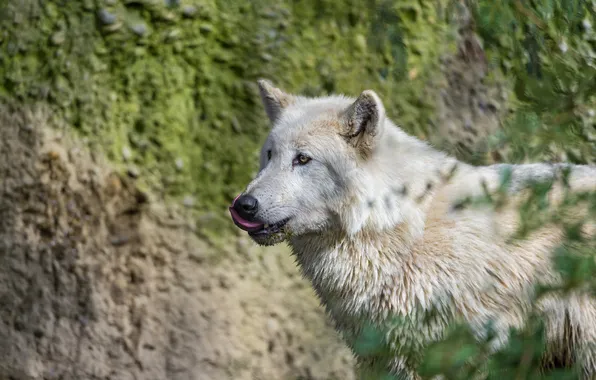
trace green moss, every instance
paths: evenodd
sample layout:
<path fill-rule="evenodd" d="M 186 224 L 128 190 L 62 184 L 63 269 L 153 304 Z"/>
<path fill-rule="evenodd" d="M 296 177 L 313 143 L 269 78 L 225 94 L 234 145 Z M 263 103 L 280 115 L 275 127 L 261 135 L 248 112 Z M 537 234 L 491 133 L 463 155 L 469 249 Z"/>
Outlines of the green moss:
<path fill-rule="evenodd" d="M 257 150 L 268 128 L 254 81 L 259 77 L 268 77 L 288 90 L 314 95 L 338 91 L 355 95 L 367 88 L 374 88 L 382 95 L 391 116 L 399 116 L 400 125 L 420 135 L 427 130 L 434 101 L 422 91 L 435 77 L 437 57 L 450 40 L 442 12 L 445 1 L 358 1 L 314 0 L 273 2 L 258 0 L 250 2 L 225 0 L 172 2 L 157 0 L 104 0 L 68 2 L 56 0 L 41 2 L 30 0 L 2 6 L 0 73 L 0 96 L 23 102 L 46 101 L 81 134 L 86 136 L 124 170 L 133 166 L 138 168 L 140 184 L 175 199 L 194 196 L 194 209 L 201 211 L 223 210 L 236 193 L 242 190 L 257 168 Z"/>

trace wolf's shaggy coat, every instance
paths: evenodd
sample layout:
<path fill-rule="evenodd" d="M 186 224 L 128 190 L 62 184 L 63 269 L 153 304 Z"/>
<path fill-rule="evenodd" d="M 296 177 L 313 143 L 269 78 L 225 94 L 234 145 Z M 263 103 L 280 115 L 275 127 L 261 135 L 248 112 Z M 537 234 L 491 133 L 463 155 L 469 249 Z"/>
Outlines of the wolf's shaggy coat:
<path fill-rule="evenodd" d="M 527 183 L 555 180 L 568 167 L 571 192 L 596 189 L 596 167 L 537 164 L 474 167 L 451 158 L 404 132 L 386 117 L 382 102 L 372 90 L 365 91 L 356 99 L 339 96 L 310 98 L 288 94 L 262 80 L 259 85 L 266 112 L 273 123 L 273 128 L 262 149 L 260 172 L 244 192 L 258 200 L 259 209 L 250 222 L 233 213 L 237 225 L 248 230 L 257 244 L 270 245 L 286 240 L 291 247 L 304 274 L 310 281 L 337 327 L 351 346 L 366 322 L 387 327 L 390 319 L 397 316 L 407 321 L 389 329 L 387 333 L 394 355 L 387 365 L 394 372 L 414 379 L 416 359 L 410 354 L 443 335 L 447 326 L 458 319 L 468 322 L 480 338 L 486 325 L 490 321 L 497 332 L 494 347 L 505 344 L 509 327 L 523 327 L 530 305 L 535 283 L 556 284 L 559 279 L 550 256 L 564 238 L 562 228 L 552 223 L 546 223 L 523 240 L 509 240 L 521 223 L 517 209 L 528 192 Z M 588 379 L 596 376 L 596 300 L 585 293 L 578 291 L 566 296 L 550 296 L 540 301 L 537 308 L 545 314 L 549 347 L 553 357 L 562 354 L 566 360 L 578 363 Z M 502 207 L 463 207 L 462 200 L 497 192 L 503 172 L 511 171 L 507 200 Z M 548 198 L 554 206 L 561 203 L 565 191 L 562 185 L 554 185 Z M 583 233 L 593 236 L 596 224 L 592 218 L 584 224 Z M 359 358 L 362 369 L 372 369 L 374 358 Z M 579 220 L 586 217 L 586 208 L 579 206 L 573 216 Z M 433 307 L 439 316 L 429 321 L 423 315 Z"/>

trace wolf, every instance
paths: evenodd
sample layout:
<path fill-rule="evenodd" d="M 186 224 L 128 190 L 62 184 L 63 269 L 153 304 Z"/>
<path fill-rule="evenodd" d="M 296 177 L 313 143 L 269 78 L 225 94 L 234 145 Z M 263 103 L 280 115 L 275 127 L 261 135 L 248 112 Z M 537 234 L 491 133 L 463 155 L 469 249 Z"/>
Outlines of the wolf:
<path fill-rule="evenodd" d="M 562 204 L 567 192 L 596 191 L 596 166 L 537 163 L 533 164 L 473 166 L 457 160 L 405 132 L 388 118 L 380 97 L 372 90 L 365 90 L 356 98 L 340 95 L 309 97 L 288 93 L 262 78 L 258 83 L 261 99 L 272 127 L 260 151 L 259 172 L 229 208 L 233 222 L 260 245 L 267 247 L 287 241 L 303 274 L 310 282 L 337 329 L 355 353 L 359 371 L 363 377 L 384 369 L 405 379 L 420 379 L 416 371 L 421 349 L 444 336 L 449 326 L 458 321 L 467 322 L 479 339 L 487 336 L 490 325 L 494 335 L 491 344 L 494 350 L 506 343 L 510 328 L 522 328 L 530 313 L 535 284 L 558 284 L 560 276 L 553 266 L 552 253 L 564 239 L 564 228 L 547 221 L 523 239 L 512 239 L 521 223 L 518 210 L 534 183 L 553 183 L 546 199 L 554 206 Z M 580 367 L 585 378 L 596 377 L 596 300 L 581 289 L 568 294 L 541 298 L 537 307 L 545 317 L 548 348 L 544 362 L 557 360 Z M 391 349 L 390 357 L 358 354 L 354 343 L 366 326 L 380 326 Z M 580 233 L 593 238 L 596 224 L 581 204 L 569 215 L 584 224 Z M 466 205 L 464 201 L 505 193 L 501 207 Z M 556 178 L 565 178 L 566 185 L 556 185 Z M 427 313 L 432 310 L 439 316 L 428 318 Z M 390 324 L 398 318 L 404 323 Z"/>

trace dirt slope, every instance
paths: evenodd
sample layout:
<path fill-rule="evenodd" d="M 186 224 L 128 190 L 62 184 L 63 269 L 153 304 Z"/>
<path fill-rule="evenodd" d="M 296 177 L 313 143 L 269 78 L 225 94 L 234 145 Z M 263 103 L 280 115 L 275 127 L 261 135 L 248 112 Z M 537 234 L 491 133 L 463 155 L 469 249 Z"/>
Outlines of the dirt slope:
<path fill-rule="evenodd" d="M 0 117 L 0 379 L 174 379 L 353 379 L 352 358 L 329 325 L 309 286 L 300 276 L 286 249 L 260 249 L 243 237 L 230 237 L 228 250 L 216 250 L 196 237 L 194 225 L 177 210 L 137 190 L 131 180 L 117 176 L 102 157 L 89 152 L 58 129 L 43 110 L 25 111 L 1 107 Z"/>

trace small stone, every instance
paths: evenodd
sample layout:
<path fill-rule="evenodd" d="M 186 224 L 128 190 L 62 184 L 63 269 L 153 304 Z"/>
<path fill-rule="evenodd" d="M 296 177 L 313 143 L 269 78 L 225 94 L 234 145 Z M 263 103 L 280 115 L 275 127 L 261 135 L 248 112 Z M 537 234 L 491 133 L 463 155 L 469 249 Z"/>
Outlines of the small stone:
<path fill-rule="evenodd" d="M 48 159 L 52 161 L 55 161 L 59 159 L 60 158 L 60 154 L 58 151 L 54 150 L 50 150 L 47 154 Z"/>
<path fill-rule="evenodd" d="M 182 8 L 182 13 L 184 17 L 192 18 L 193 17 L 197 14 L 197 8 L 194 6 L 187 5 Z"/>
<path fill-rule="evenodd" d="M 189 207 L 189 208 L 194 206 L 195 202 L 194 197 L 193 197 L 189 195 L 185 196 L 183 200 L 183 204 L 185 207 Z"/>
<path fill-rule="evenodd" d="M 105 9 L 101 9 L 98 13 L 98 16 L 101 22 L 105 25 L 110 25 L 115 23 L 116 21 L 116 16 Z"/>
<path fill-rule="evenodd" d="M 132 156 L 131 150 L 127 147 L 123 147 L 122 150 L 122 156 L 125 161 L 128 161 Z"/>
<path fill-rule="evenodd" d="M 181 33 L 180 29 L 174 29 L 170 31 L 169 31 L 167 35 L 167 39 L 169 40 L 173 40 L 177 39 L 180 35 Z"/>
<path fill-rule="evenodd" d="M 148 30 L 146 25 L 144 23 L 141 23 L 133 25 L 130 28 L 132 31 L 140 37 L 142 37 L 146 35 Z"/>
<path fill-rule="evenodd" d="M 123 23 L 118 21 L 110 25 L 106 25 L 103 29 L 109 32 L 114 32 L 120 29 L 123 25 Z"/>
<path fill-rule="evenodd" d="M 182 170 L 184 166 L 184 162 L 181 158 L 177 158 L 175 161 L 175 165 L 178 170 Z"/>
<path fill-rule="evenodd" d="M 274 19 L 278 17 L 278 15 L 275 11 L 271 10 L 270 10 L 263 12 L 262 16 L 263 15 L 266 18 Z"/>
<path fill-rule="evenodd" d="M 134 166 L 130 166 L 127 170 L 127 174 L 132 178 L 138 178 L 140 174 L 140 173 L 139 169 Z"/>
<path fill-rule="evenodd" d="M 268 318 L 267 322 L 266 323 L 266 328 L 267 332 L 271 335 L 275 335 L 280 329 L 280 327 L 279 323 L 276 319 L 272 318 Z"/>
<path fill-rule="evenodd" d="M 207 254 L 202 250 L 198 248 L 194 248 L 188 252 L 188 255 L 189 259 L 195 262 L 200 263 L 204 262 L 207 257 Z"/>
<path fill-rule="evenodd" d="M 199 30 L 204 33 L 207 34 L 213 31 L 213 27 L 211 25 L 207 24 L 203 24 L 199 26 Z"/>
<path fill-rule="evenodd" d="M 51 40 L 52 44 L 57 45 L 61 45 L 65 40 L 65 33 L 62 31 L 60 31 L 55 33 L 51 36 Z"/>

